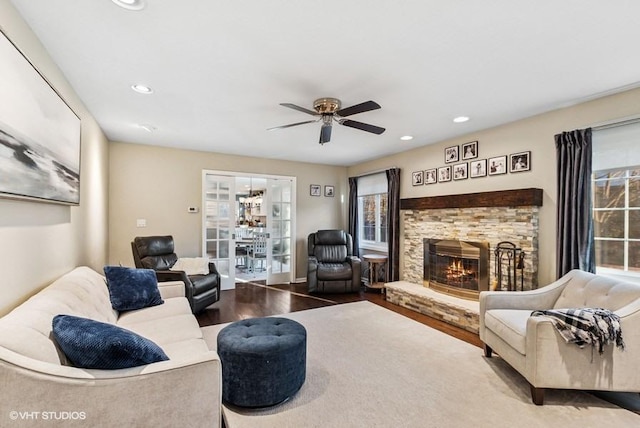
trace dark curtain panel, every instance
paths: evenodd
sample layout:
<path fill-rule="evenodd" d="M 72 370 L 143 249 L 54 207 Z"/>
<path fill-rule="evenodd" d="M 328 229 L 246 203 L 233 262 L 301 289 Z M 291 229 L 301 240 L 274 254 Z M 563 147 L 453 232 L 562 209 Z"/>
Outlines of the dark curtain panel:
<path fill-rule="evenodd" d="M 400 168 L 393 168 L 386 171 L 388 185 L 387 219 L 388 233 L 388 281 L 398 281 L 400 278 L 400 203 Z"/>
<path fill-rule="evenodd" d="M 576 130 L 555 135 L 555 141 L 557 153 L 557 198 L 557 277 L 559 278 L 574 268 L 595 273 L 595 252 L 592 207 L 591 177 L 592 173 L 592 129 L 588 128 L 583 130 Z"/>
<path fill-rule="evenodd" d="M 359 245 L 358 222 L 358 212 L 357 189 L 357 177 L 349 177 L 349 206 L 348 233 L 352 235 L 353 239 L 354 248 L 353 249 L 354 256 L 359 256 Z"/>

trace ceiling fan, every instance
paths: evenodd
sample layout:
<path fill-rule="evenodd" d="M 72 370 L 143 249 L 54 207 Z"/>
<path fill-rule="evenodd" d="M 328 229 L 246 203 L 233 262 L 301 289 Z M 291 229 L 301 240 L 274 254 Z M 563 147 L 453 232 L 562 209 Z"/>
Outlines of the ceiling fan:
<path fill-rule="evenodd" d="M 369 124 L 348 119 L 346 117 L 360 113 L 380 109 L 380 105 L 373 101 L 368 101 L 345 108 L 341 108 L 341 100 L 334 98 L 320 98 L 315 100 L 313 106 L 314 110 L 312 110 L 289 103 L 280 103 L 280 105 L 318 117 L 317 119 L 268 128 L 268 130 L 282 129 L 314 122 L 322 121 L 322 125 L 320 133 L 319 142 L 322 145 L 330 141 L 333 121 L 345 126 L 373 133 L 378 135 L 382 134 L 385 130 L 384 128 Z"/>

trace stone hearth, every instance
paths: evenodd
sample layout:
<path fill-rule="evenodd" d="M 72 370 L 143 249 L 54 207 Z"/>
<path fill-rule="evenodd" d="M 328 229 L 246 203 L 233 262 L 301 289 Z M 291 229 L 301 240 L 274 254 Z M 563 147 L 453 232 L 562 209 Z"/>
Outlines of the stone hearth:
<path fill-rule="evenodd" d="M 398 281 L 385 284 L 386 294 L 386 300 L 392 303 L 456 326 L 476 334 L 479 334 L 479 302 L 460 298 L 440 293 L 428 288 L 424 287 L 420 284 L 416 284 L 404 281 Z"/>

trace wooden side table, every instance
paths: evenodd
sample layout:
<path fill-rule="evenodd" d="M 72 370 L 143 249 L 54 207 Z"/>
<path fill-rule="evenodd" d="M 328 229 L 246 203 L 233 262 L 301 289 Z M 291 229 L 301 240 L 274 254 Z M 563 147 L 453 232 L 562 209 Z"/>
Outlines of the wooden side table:
<path fill-rule="evenodd" d="M 368 263 L 369 267 L 369 282 L 366 288 L 375 289 L 380 289 L 381 293 L 384 293 L 384 285 L 388 280 L 387 269 L 386 265 L 388 258 L 386 255 L 372 254 L 366 254 L 362 256 L 363 260 Z M 379 275 L 381 268 L 384 273 L 384 282 L 378 282 Z"/>

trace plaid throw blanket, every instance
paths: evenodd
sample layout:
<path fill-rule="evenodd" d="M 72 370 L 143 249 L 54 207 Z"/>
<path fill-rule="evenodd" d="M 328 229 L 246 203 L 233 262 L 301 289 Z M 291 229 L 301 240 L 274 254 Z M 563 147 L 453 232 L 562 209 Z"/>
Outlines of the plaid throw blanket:
<path fill-rule="evenodd" d="M 583 348 L 586 344 L 590 344 L 593 348 L 597 347 L 600 354 L 604 353 L 604 346 L 615 342 L 616 346 L 624 351 L 624 345 L 619 316 L 606 309 L 598 308 L 580 308 L 575 309 L 538 310 L 532 312 L 531 316 L 546 316 L 550 318 L 552 322 L 559 332 L 568 343 L 574 343 Z"/>

